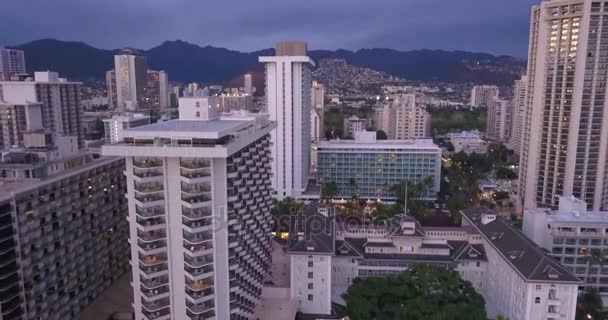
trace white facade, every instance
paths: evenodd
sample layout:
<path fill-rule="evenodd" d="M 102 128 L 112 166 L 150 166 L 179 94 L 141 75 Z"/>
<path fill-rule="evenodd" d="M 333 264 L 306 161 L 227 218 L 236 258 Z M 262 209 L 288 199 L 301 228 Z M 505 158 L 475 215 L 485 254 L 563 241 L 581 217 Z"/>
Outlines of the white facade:
<path fill-rule="evenodd" d="M 516 154 L 519 155 L 520 154 L 521 144 L 523 137 L 523 128 L 525 113 L 526 92 L 527 84 L 527 76 L 523 75 L 519 80 L 515 80 L 514 85 L 514 92 L 512 102 L 513 113 L 513 117 L 511 135 L 511 145 Z"/>
<path fill-rule="evenodd" d="M 316 142 L 325 139 L 324 125 L 323 120 L 324 122 L 324 115 L 322 109 L 315 108 L 311 108 L 311 141 Z"/>
<path fill-rule="evenodd" d="M 520 161 L 519 196 L 525 208 L 546 207 L 557 208 L 560 195 L 572 195 L 586 202 L 591 210 L 602 210 L 608 208 L 608 120 L 608 102 L 605 89 L 608 78 L 608 24 L 601 24 L 608 9 L 608 4 L 589 0 L 553 0 L 544 2 L 532 8 L 528 65 L 528 82 L 526 108 Z"/>
<path fill-rule="evenodd" d="M 133 307 L 136 320 L 161 319 L 249 319 L 260 296 L 264 277 L 269 267 L 271 186 L 270 175 L 270 133 L 275 126 L 266 115 L 251 115 L 241 114 L 218 119 L 207 113 L 192 121 L 191 112 L 181 113 L 179 119 L 126 130 L 123 142 L 103 147 L 104 154 L 126 156 L 127 194 L 129 201 L 129 214 L 134 297 Z M 191 108 L 196 109 L 196 99 L 190 99 L 195 104 Z M 183 104 L 180 109 L 189 107 Z"/>
<path fill-rule="evenodd" d="M 124 137 L 123 134 L 124 130 L 144 125 L 150 124 L 150 117 L 143 114 L 131 113 L 127 113 L 123 115 L 115 115 L 110 119 L 104 119 L 105 143 L 109 144 L 113 144 L 122 141 Z"/>
<path fill-rule="evenodd" d="M 304 43 L 304 49 L 296 53 L 300 55 L 289 55 L 266 57 L 260 57 L 259 60 L 266 65 L 266 91 L 267 107 L 271 120 L 277 122 L 277 129 L 271 134 L 272 148 L 273 188 L 275 189 L 277 198 L 281 199 L 288 196 L 297 197 L 302 194 L 307 185 L 310 168 L 311 122 L 310 118 L 312 78 L 311 67 L 315 64 L 307 55 Z"/>
<path fill-rule="evenodd" d="M 170 107 L 170 90 L 167 73 L 164 71 L 159 71 L 159 93 L 160 107 L 161 109 Z"/>
<path fill-rule="evenodd" d="M 381 107 L 376 109 L 375 115 L 376 121 L 376 129 L 384 131 L 387 135 L 388 139 L 395 140 L 400 140 L 429 137 L 430 135 L 430 116 L 424 108 L 417 103 L 417 97 L 413 94 L 403 94 L 393 96 L 391 101 L 386 103 Z"/>
<path fill-rule="evenodd" d="M 311 107 L 313 108 L 317 108 L 323 110 L 324 110 L 324 100 L 325 94 L 324 85 L 315 81 L 313 81 L 312 88 Z"/>
<path fill-rule="evenodd" d="M 588 258 L 594 250 L 604 254 L 608 254 L 608 212 L 602 211 L 587 211 L 587 203 L 575 198 L 561 196 L 557 210 L 535 209 L 527 210 L 524 215 L 523 232 L 538 245 L 548 250 L 552 256 L 574 274 L 584 281 L 584 286 L 597 288 L 604 300 L 608 300 L 608 275 L 606 266 L 602 266 Z"/>
<path fill-rule="evenodd" d="M 244 80 L 244 93 L 248 95 L 253 95 L 254 91 L 253 85 L 252 82 L 252 75 L 249 73 L 248 73 L 243 76 Z"/>
<path fill-rule="evenodd" d="M 358 118 L 358 117 L 354 115 L 352 116 L 344 119 L 343 126 L 343 132 L 342 137 L 354 137 L 355 133 L 357 132 L 366 131 L 368 122 L 368 120 L 364 118 Z"/>
<path fill-rule="evenodd" d="M 178 102 L 179 106 L 178 110 L 180 119 L 194 120 L 209 119 L 219 119 L 220 97 L 216 96 L 211 96 L 209 97 L 181 97 Z"/>
<path fill-rule="evenodd" d="M 114 56 L 115 70 L 116 93 L 117 110 L 122 112 L 127 111 L 133 111 L 137 110 L 138 104 L 142 101 L 148 81 L 146 58 L 135 53 L 129 50 L 125 50 Z"/>
<path fill-rule="evenodd" d="M 486 300 L 486 308 L 491 318 L 501 313 L 506 319 L 549 319 L 554 320 L 575 318 L 578 287 L 581 281 L 507 222 L 497 217 L 495 212 L 490 209 L 482 207 L 475 207 L 461 211 L 463 215 L 463 226 L 473 226 L 481 235 L 482 241 L 488 262 L 484 280 L 484 288 L 480 292 Z"/>
<path fill-rule="evenodd" d="M 492 102 L 498 99 L 499 95 L 499 90 L 497 86 L 489 85 L 482 85 L 480 86 L 474 86 L 471 91 L 470 105 L 475 107 L 484 106 L 489 107 Z"/>
<path fill-rule="evenodd" d="M 458 153 L 462 151 L 468 154 L 475 153 L 483 154 L 487 152 L 488 143 L 481 138 L 481 133 L 477 131 L 465 131 L 458 133 L 450 133 L 449 135 L 450 141 L 454 147 L 454 152 Z"/>
<path fill-rule="evenodd" d="M 25 56 L 23 51 L 14 49 L 0 48 L 0 81 L 4 81 L 9 80 L 11 75 L 14 74 L 26 73 Z"/>

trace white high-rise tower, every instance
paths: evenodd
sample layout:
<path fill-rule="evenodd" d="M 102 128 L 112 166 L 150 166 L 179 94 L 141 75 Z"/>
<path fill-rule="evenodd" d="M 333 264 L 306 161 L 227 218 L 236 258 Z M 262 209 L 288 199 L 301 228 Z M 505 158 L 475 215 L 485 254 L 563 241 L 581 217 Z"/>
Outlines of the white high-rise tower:
<path fill-rule="evenodd" d="M 553 0 L 544 2 L 532 8 L 528 68 L 528 86 L 520 167 L 520 200 L 526 208 L 543 207 L 557 207 L 560 195 L 572 195 L 583 200 L 594 210 L 606 209 L 608 202 L 608 158 L 608 106 L 606 98 L 608 75 L 608 3 L 602 1 L 580 0 Z"/>
<path fill-rule="evenodd" d="M 144 96 L 144 92 L 148 82 L 147 67 L 146 58 L 130 50 L 124 50 L 114 57 L 115 65 L 116 99 L 117 103 L 116 107 L 118 111 L 135 111 Z"/>
<path fill-rule="evenodd" d="M 311 138 L 310 117 L 312 78 L 311 67 L 315 64 L 307 55 L 307 47 L 305 42 L 284 42 L 276 44 L 276 56 L 260 57 L 260 62 L 266 63 L 266 93 L 267 105 L 271 120 L 277 122 L 277 129 L 271 134 L 272 150 L 273 186 L 279 199 L 289 196 L 296 197 L 304 191 L 308 182 L 308 177 L 310 169 L 310 148 Z"/>

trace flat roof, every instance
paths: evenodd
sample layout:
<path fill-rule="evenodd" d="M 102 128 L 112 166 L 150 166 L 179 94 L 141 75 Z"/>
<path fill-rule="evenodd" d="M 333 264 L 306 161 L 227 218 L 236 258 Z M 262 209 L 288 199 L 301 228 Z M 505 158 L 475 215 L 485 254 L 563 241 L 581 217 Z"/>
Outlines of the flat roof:
<path fill-rule="evenodd" d="M 128 129 L 124 131 L 124 136 L 132 138 L 155 137 L 191 137 L 198 138 L 217 139 L 239 130 L 253 124 L 254 120 L 228 120 L 218 119 L 216 120 L 173 120 L 146 125 Z"/>
<path fill-rule="evenodd" d="M 411 140 L 377 140 L 373 142 L 369 142 L 353 140 L 334 140 L 321 142 L 317 144 L 318 151 L 323 151 L 320 149 L 367 149 L 371 150 L 378 149 L 378 150 L 385 149 L 403 150 L 404 149 L 421 150 L 441 152 L 441 149 L 435 144 L 434 144 L 432 139 L 415 139 Z"/>
<path fill-rule="evenodd" d="M 499 217 L 485 224 L 481 222 L 483 214 L 491 214 L 496 215 L 496 212 L 489 208 L 481 206 L 478 206 L 463 210 L 460 210 L 466 220 L 479 230 L 481 234 L 489 245 L 495 248 L 496 250 L 506 262 L 512 266 L 515 271 L 528 281 L 581 283 L 581 280 L 572 274 L 553 258 L 546 253 L 529 239 L 520 231 Z"/>
<path fill-rule="evenodd" d="M 574 213 L 567 211 L 554 211 L 547 209 L 528 209 L 527 212 L 538 214 L 542 212 L 543 213 L 547 214 L 547 222 L 560 223 L 560 222 L 567 223 L 593 223 L 608 224 L 608 212 L 604 211 L 592 211 L 580 212 L 580 214 L 576 215 Z"/>

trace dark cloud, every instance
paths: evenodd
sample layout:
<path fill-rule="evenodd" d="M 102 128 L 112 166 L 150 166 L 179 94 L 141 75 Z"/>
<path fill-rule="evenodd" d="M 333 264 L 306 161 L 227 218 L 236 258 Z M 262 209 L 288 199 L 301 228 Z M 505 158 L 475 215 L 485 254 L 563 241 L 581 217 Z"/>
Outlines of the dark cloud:
<path fill-rule="evenodd" d="M 240 50 L 255 50 L 272 46 L 277 40 L 288 39 L 307 40 L 311 48 L 335 49 L 340 48 L 353 49 L 375 47 L 385 47 L 399 49 L 456 49 L 526 56 L 530 9 L 538 0 L 324 0 L 293 1 L 289 0 L 229 1 L 173 0 L 52 0 L 7 0 L 0 12 L 0 44 L 12 45 L 42 38 L 56 38 L 64 40 L 79 40 L 101 48 L 115 48 L 127 46 L 147 49 L 167 40 L 180 39 L 201 45 L 223 46 Z"/>

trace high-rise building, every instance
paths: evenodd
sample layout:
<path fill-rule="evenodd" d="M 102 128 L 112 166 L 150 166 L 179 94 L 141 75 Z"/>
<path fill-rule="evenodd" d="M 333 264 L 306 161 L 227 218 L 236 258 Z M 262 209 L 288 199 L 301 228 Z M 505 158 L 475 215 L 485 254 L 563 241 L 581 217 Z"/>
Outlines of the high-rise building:
<path fill-rule="evenodd" d="M 116 157 L 103 157 L 82 149 L 82 107 L 79 102 L 79 84 L 61 79 L 54 72 L 36 72 L 34 80 L 2 82 L 3 100 L 0 104 L 4 142 L 0 157 L 0 213 L 1 227 L 0 244 L 2 249 L 0 275 L 3 284 L 0 290 L 0 319 L 72 319 L 128 269 L 128 227 L 126 219 L 124 160 Z"/>
<path fill-rule="evenodd" d="M 514 92 L 512 102 L 513 113 L 513 117 L 511 135 L 511 145 L 516 155 L 520 155 L 521 144 L 523 136 L 523 128 L 525 113 L 525 102 L 527 83 L 527 76 L 523 75 L 519 80 L 515 80 L 514 85 Z"/>
<path fill-rule="evenodd" d="M 608 211 L 588 211 L 586 203 L 573 197 L 565 197 L 561 196 L 559 202 L 558 210 L 536 209 L 526 210 L 523 221 L 523 233 L 538 245 L 548 251 L 550 255 L 563 265 L 568 270 L 584 281 L 584 286 L 597 288 L 600 294 L 604 299 L 608 298 L 608 275 L 600 263 L 595 264 L 594 261 L 589 261 L 594 250 L 603 253 L 608 251 L 608 242 L 604 240 L 608 238 Z"/>
<path fill-rule="evenodd" d="M 110 70 L 106 72 L 106 85 L 107 89 L 106 89 L 108 101 L 108 108 L 111 110 L 115 110 L 117 107 L 116 81 L 116 77 L 115 70 Z"/>
<path fill-rule="evenodd" d="M 160 110 L 168 107 L 169 105 L 168 77 L 166 71 L 161 71 L 147 70 L 147 82 L 144 95 L 139 105 L 140 109 Z"/>
<path fill-rule="evenodd" d="M 23 50 L 0 48 L 0 81 L 4 81 L 9 80 L 11 75 L 14 74 L 26 73 L 25 56 Z"/>
<path fill-rule="evenodd" d="M 486 126 L 486 137 L 489 139 L 505 142 L 509 140 L 511 133 L 512 125 L 511 125 L 513 113 L 512 112 L 512 105 L 510 101 L 501 99 L 497 99 L 490 102 L 487 109 Z"/>
<path fill-rule="evenodd" d="M 396 140 L 430 137 L 430 116 L 426 110 L 421 106 L 417 104 L 417 100 L 414 94 L 393 95 L 392 101 L 387 102 L 375 110 L 375 118 L 377 130 L 383 130 L 387 135 L 388 139 Z"/>
<path fill-rule="evenodd" d="M 248 73 L 243 76 L 244 82 L 244 93 L 250 95 L 251 95 L 254 93 L 254 89 L 252 83 L 252 74 L 250 73 Z"/>
<path fill-rule="evenodd" d="M 281 199 L 288 196 L 299 196 L 307 187 L 310 168 L 310 140 L 311 136 L 310 119 L 312 76 L 311 68 L 315 64 L 307 55 L 306 43 L 298 42 L 285 42 L 276 44 L 276 56 L 259 57 L 260 62 L 265 63 L 266 71 L 266 91 L 267 107 L 271 120 L 277 122 L 277 129 L 271 133 L 272 147 L 273 188 L 276 192 L 276 197 Z"/>
<path fill-rule="evenodd" d="M 104 124 L 105 142 L 107 144 L 117 143 L 123 139 L 123 132 L 124 130 L 150 124 L 150 117 L 143 114 L 133 113 L 127 113 L 123 114 L 114 115 L 112 118 L 103 120 Z"/>
<path fill-rule="evenodd" d="M 23 136 L 25 132 L 41 130 L 47 133 L 53 133 L 57 135 L 77 137 L 79 147 L 84 147 L 84 135 L 81 122 L 82 110 L 80 100 L 80 82 L 71 82 L 59 77 L 56 72 L 35 72 L 34 80 L 0 82 L 2 95 L 0 99 L 0 125 L 2 132 L 3 149 L 23 145 Z"/>
<path fill-rule="evenodd" d="M 220 97 L 220 110 L 223 112 L 229 112 L 239 110 L 245 110 L 252 111 L 255 107 L 254 103 L 253 96 L 246 94 L 240 93 L 235 94 L 222 94 Z"/>
<path fill-rule="evenodd" d="M 376 132 L 355 132 L 355 140 L 334 140 L 317 143 L 318 165 L 317 163 L 318 183 L 322 186 L 328 183 L 335 183 L 338 190 L 335 195 L 336 198 L 349 198 L 356 194 L 362 199 L 372 199 L 393 200 L 398 199 L 391 187 L 404 181 L 421 182 L 429 176 L 432 180 L 432 184 L 424 198 L 430 200 L 435 199 L 440 186 L 441 164 L 441 149 L 430 139 L 408 140 L 376 140 Z"/>
<path fill-rule="evenodd" d="M 593 210 L 608 209 L 608 120 L 606 116 L 606 83 L 608 75 L 608 24 L 602 24 L 608 4 L 600 1 L 583 0 L 577 1 L 553 0 L 544 2 L 532 8 L 528 68 L 528 83 L 524 126 L 520 159 L 519 196 L 525 208 L 544 207 L 557 208 L 559 195 L 574 196 L 584 201 Z"/>
<path fill-rule="evenodd" d="M 324 114 L 322 109 L 318 108 L 311 108 L 311 141 L 316 142 L 322 140 L 325 136 L 324 125 L 323 120 L 324 122 Z"/>
<path fill-rule="evenodd" d="M 188 83 L 187 89 L 184 90 L 184 96 L 192 96 L 190 97 L 197 96 L 197 94 L 199 89 L 199 85 L 196 83 L 190 83 L 189 85 Z"/>
<path fill-rule="evenodd" d="M 322 110 L 324 110 L 324 100 L 325 94 L 324 85 L 315 81 L 313 81 L 312 88 L 311 107 L 314 108 L 318 108 Z"/>
<path fill-rule="evenodd" d="M 105 155 L 126 156 L 127 196 L 129 203 L 129 215 L 133 280 L 135 319 L 251 319 L 255 305 L 261 295 L 262 285 L 270 263 L 270 233 L 271 223 L 270 208 L 272 203 L 270 133 L 276 126 L 266 115 L 239 113 L 220 118 L 218 108 L 208 105 L 206 98 L 180 98 L 180 119 L 124 130 L 122 143 L 102 146 Z"/>
<path fill-rule="evenodd" d="M 489 107 L 491 103 L 495 100 L 499 98 L 499 90 L 497 86 L 489 85 L 483 85 L 479 86 L 473 86 L 471 93 L 470 105 L 477 107 L 482 106 Z"/>
<path fill-rule="evenodd" d="M 147 64 L 145 56 L 139 54 L 132 50 L 127 49 L 114 56 L 115 68 L 116 94 L 117 110 L 122 112 L 127 111 L 134 111 L 138 109 L 138 105 L 143 102 L 148 81 Z"/>

